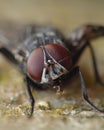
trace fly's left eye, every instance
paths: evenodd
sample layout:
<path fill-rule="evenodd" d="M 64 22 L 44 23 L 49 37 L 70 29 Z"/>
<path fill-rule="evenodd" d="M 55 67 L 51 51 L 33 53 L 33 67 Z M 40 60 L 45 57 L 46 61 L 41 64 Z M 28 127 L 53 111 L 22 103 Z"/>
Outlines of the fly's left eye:
<path fill-rule="evenodd" d="M 44 56 L 43 51 L 41 47 L 40 47 L 36 49 L 31 53 L 27 62 L 27 71 L 28 73 L 32 78 L 33 79 L 39 82 L 41 81 L 42 71 L 43 73 L 44 61 Z M 60 64 L 65 68 L 68 70 L 70 70 L 70 69 L 72 65 L 72 61 L 70 53 L 66 48 L 60 45 L 51 43 L 46 45 L 45 44 L 45 48 L 50 55 Z"/>

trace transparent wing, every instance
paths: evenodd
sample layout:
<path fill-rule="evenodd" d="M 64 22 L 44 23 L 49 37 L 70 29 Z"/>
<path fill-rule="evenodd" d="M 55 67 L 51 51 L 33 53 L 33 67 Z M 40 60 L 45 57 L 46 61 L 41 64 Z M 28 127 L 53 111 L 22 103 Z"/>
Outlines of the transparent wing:
<path fill-rule="evenodd" d="M 12 52 L 12 49 L 17 49 L 17 47 L 21 45 L 25 39 L 24 34 L 24 26 L 19 25 L 11 23 L 0 23 L 0 45 L 5 46 L 5 47 L 10 49 Z"/>

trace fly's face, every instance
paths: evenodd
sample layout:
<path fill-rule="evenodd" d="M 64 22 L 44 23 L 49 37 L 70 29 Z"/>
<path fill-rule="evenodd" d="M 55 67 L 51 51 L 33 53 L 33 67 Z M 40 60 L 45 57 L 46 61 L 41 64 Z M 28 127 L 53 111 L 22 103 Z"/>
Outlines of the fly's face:
<path fill-rule="evenodd" d="M 51 44 L 53 43 L 42 46 L 34 50 L 30 55 L 27 62 L 27 70 L 29 77 L 38 82 L 41 84 L 47 84 L 50 88 L 50 86 L 54 88 L 59 88 L 61 81 L 60 77 L 66 74 L 67 74 L 70 69 L 72 65 L 72 61 L 70 53 L 66 48 L 62 46 L 57 44 Z"/>

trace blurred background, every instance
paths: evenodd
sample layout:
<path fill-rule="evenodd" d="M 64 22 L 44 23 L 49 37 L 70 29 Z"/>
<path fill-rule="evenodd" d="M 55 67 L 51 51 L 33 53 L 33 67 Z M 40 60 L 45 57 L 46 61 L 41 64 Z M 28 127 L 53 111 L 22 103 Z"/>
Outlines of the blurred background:
<path fill-rule="evenodd" d="M 34 23 L 37 24 L 51 24 L 60 29 L 65 35 L 69 35 L 71 31 L 84 24 L 95 24 L 104 25 L 104 0 L 0 0 L 0 23 L 5 23 L 5 25 L 14 24 L 15 26 Z M 21 86 L 22 79 L 20 75 L 15 70 L 12 65 L 8 63 L 2 58 L 4 57 L 0 57 L 0 69 L 1 67 L 0 76 L 0 80 L 2 84 L 0 84 L 0 85 L 3 90 L 1 88 L 0 94 L 0 102 L 4 102 L 3 101 L 8 98 L 9 101 L 6 101 L 5 100 L 6 104 L 0 105 L 0 114 L 4 109 L 7 113 L 6 117 L 10 117 L 9 123 L 8 124 L 8 119 L 5 124 L 5 118 L 0 125 L 0 129 L 5 129 L 3 130 L 10 129 L 21 130 L 23 129 L 27 130 L 28 129 L 33 130 L 34 128 L 48 130 L 50 130 L 46 128 L 49 128 L 53 130 L 57 129 L 71 129 L 71 130 L 84 128 L 85 130 L 92 129 L 100 130 L 104 128 L 103 118 L 99 118 L 99 116 L 93 113 L 87 113 L 89 114 L 79 112 L 80 114 L 76 116 L 75 114 L 73 117 L 73 110 L 71 115 L 66 117 L 61 115 L 56 115 L 48 117 L 50 115 L 46 115 L 46 114 L 39 111 L 39 113 L 35 112 L 37 113 L 34 114 L 36 118 L 37 116 L 37 120 L 33 119 L 31 122 L 26 120 L 26 116 L 24 116 L 25 120 L 23 119 L 19 119 L 18 121 L 18 115 L 17 113 L 17 118 L 13 116 L 14 117 L 10 116 L 11 112 L 11 106 L 10 107 L 10 109 L 5 109 L 5 108 L 8 103 L 8 102 L 11 104 L 12 101 L 16 103 L 16 107 L 12 110 L 15 110 L 18 104 L 28 101 L 27 96 L 24 96 L 25 95 L 24 88 L 21 92 L 22 84 Z M 92 63 L 89 51 L 90 50 L 86 49 L 81 58 L 80 62 L 78 63 L 81 67 L 84 77 L 86 83 L 89 88 L 92 87 L 95 92 L 95 83 Z M 101 77 L 104 79 L 104 42 L 104 38 L 101 38 L 95 41 L 92 41 L 92 44 L 95 51 Z M 79 97 L 81 100 L 81 96 L 77 96 L 77 92 L 76 90 L 73 96 L 75 99 Z M 91 89 L 91 91 L 89 91 L 92 97 L 94 96 Z M 102 88 L 99 93 L 99 97 L 101 97 L 100 93 L 102 92 L 103 94 Z M 69 120 L 66 124 L 65 120 L 67 119 Z M 16 125 L 13 125 L 14 121 L 16 121 Z M 49 125 L 49 124 L 53 122 L 53 125 Z M 78 82 L 78 87 L 80 87 L 80 85 Z M 98 90 L 96 90 L 97 95 L 98 94 Z M 21 100 L 21 95 L 23 96 L 22 99 Z M 3 74 L 5 78 L 1 78 L 3 77 Z M 4 87 L 2 86 L 6 86 L 6 88 Z M 5 116 L 2 114 L 4 116 L 0 116 L 1 117 Z M 37 96 L 40 97 L 40 95 Z M 46 117 L 46 119 L 43 118 Z M 98 87 L 99 89 L 99 84 Z M 23 90 L 23 95 L 22 93 Z M 4 94 L 7 93 L 6 95 Z M 90 116 L 90 121 L 89 119 Z M 22 123 L 19 122 L 21 121 Z"/>
<path fill-rule="evenodd" d="M 104 13 L 103 15 L 104 7 L 104 1 L 102 0 L 76 0 L 43 0 L 45 1 L 39 0 L 16 0 L 0 0 L 0 18 L 1 20 L 10 21 L 18 23 L 49 23 L 54 24 L 59 27 L 63 28 L 67 28 L 71 30 L 74 28 L 86 23 L 93 23 L 104 24 Z"/>

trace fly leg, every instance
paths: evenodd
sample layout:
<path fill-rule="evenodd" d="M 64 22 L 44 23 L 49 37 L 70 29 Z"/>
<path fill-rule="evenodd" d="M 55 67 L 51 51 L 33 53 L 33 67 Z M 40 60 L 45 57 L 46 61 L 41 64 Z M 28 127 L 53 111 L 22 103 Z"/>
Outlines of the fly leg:
<path fill-rule="evenodd" d="M 104 113 L 104 110 L 102 110 L 97 107 L 90 101 L 87 91 L 84 81 L 82 74 L 79 68 L 80 67 L 76 67 L 74 68 L 73 68 L 71 72 L 69 74 L 69 78 L 71 78 L 75 76 L 77 73 L 79 75 L 81 83 L 82 92 L 83 98 L 88 104 L 89 105 L 94 109 L 98 111 L 99 112 Z"/>
<path fill-rule="evenodd" d="M 69 45 L 71 46 L 69 46 L 71 49 L 72 57 L 73 61 L 73 65 L 75 65 L 78 61 L 81 55 L 87 46 L 88 47 L 89 47 L 91 53 L 93 64 L 94 71 L 96 79 L 96 80 L 100 85 L 104 86 L 104 82 L 101 80 L 98 69 L 97 65 L 94 51 L 91 44 L 90 43 L 91 40 L 104 36 L 104 26 L 96 25 L 85 25 L 87 26 L 83 26 L 71 33 L 70 38 L 68 40 L 70 44 Z"/>
<path fill-rule="evenodd" d="M 6 48 L 4 47 L 0 47 L 0 53 L 4 55 L 2 56 L 4 56 L 12 63 L 16 65 L 18 64 L 18 62 L 15 58 L 13 54 Z"/>
<path fill-rule="evenodd" d="M 29 97 L 31 105 L 31 108 L 29 117 L 31 117 L 33 114 L 35 101 L 33 95 L 32 94 L 31 87 L 31 83 L 27 75 L 25 80 L 26 82 L 27 91 L 29 96 Z"/>
<path fill-rule="evenodd" d="M 76 64 L 79 59 L 81 55 L 85 49 L 89 44 L 88 42 L 92 41 L 92 40 L 97 38 L 102 37 L 104 36 L 104 26 L 94 25 L 85 25 L 87 26 L 83 26 L 77 29 L 70 34 L 70 36 L 67 41 L 69 44 L 67 44 L 67 46 L 71 52 L 73 61 L 73 64 Z"/>
<path fill-rule="evenodd" d="M 1 46 L 0 49 L 0 53 L 10 62 L 17 66 L 19 70 L 23 73 L 27 73 L 26 72 L 23 62 L 22 62 L 15 58 L 15 54 L 13 54 L 10 50 L 5 47 Z"/>
<path fill-rule="evenodd" d="M 94 71 L 96 80 L 100 85 L 104 86 L 104 83 L 101 79 L 99 74 L 97 65 L 95 56 L 94 51 L 91 44 L 89 42 L 88 45 L 89 46 L 92 58 Z"/>
<path fill-rule="evenodd" d="M 15 57 L 7 48 L 3 47 L 0 48 L 0 53 L 4 55 L 2 56 L 4 56 L 12 63 L 18 66 L 19 67 L 21 68 L 19 69 L 24 69 L 22 68 L 23 66 L 22 65 Z M 31 105 L 30 118 L 32 116 L 34 108 L 34 104 L 35 102 L 33 97 L 32 94 L 30 86 L 30 81 L 26 75 L 26 82 L 27 86 L 26 84 L 27 88 L 27 91 L 30 99 Z"/>

